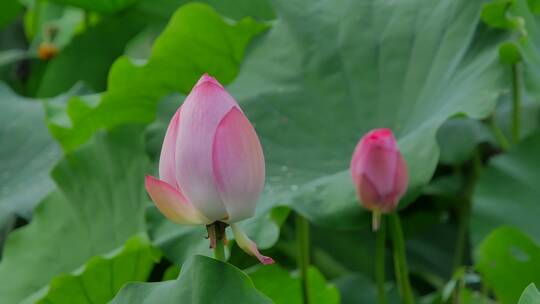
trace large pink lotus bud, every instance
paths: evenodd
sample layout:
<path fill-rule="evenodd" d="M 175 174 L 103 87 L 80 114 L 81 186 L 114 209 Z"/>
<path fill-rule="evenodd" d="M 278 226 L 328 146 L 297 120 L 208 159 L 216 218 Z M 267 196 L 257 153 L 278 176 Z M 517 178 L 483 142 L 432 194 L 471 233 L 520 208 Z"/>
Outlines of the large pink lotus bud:
<path fill-rule="evenodd" d="M 376 230 L 378 226 L 378 218 L 381 213 L 387 213 L 395 210 L 400 199 L 407 190 L 408 180 L 408 175 L 406 163 L 400 152 L 393 134 L 390 129 L 375 129 L 366 134 L 359 142 L 356 147 L 351 162 L 351 175 L 357 191 L 358 196 L 364 207 L 374 212 L 374 229 Z"/>
<path fill-rule="evenodd" d="M 150 176 L 146 176 L 146 189 L 159 210 L 173 222 L 184 224 L 203 224 L 207 225 L 217 222 L 223 222 L 231 225 L 254 215 L 256 204 L 264 186 L 265 168 L 263 152 L 256 132 L 232 96 L 213 78 L 205 74 L 200 79 L 172 118 L 167 130 L 163 144 L 159 164 L 160 180 Z M 247 238 L 242 235 L 235 237 L 241 248 L 248 248 L 249 253 L 255 255 L 263 262 L 267 263 L 269 259 L 260 255 L 256 247 L 251 244 L 242 244 Z M 239 231 L 237 227 L 232 231 Z"/>

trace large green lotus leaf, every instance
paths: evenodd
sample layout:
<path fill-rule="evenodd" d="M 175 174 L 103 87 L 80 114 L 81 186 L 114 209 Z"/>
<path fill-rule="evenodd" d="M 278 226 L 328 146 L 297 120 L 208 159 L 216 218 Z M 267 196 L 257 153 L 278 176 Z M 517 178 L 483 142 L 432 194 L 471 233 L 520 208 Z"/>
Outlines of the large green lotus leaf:
<path fill-rule="evenodd" d="M 482 278 L 485 283 L 492 288 L 497 298 L 501 304 L 512 304 L 517 303 L 523 290 L 531 283 L 540 284 L 540 247 L 529 237 L 513 227 L 506 226 L 497 229 L 485 238 L 479 247 L 476 253 L 476 268 L 482 274 Z"/>
<path fill-rule="evenodd" d="M 246 46 L 251 39 L 267 27 L 248 18 L 235 23 L 227 22 L 208 6 L 197 2 L 183 6 L 176 11 L 165 30 L 157 39 L 153 47 L 153 51 L 146 64 L 138 65 L 130 61 L 128 57 L 122 57 L 115 62 L 108 76 L 108 91 L 102 95 L 102 101 L 92 109 L 82 105 L 78 98 L 69 103 L 68 111 L 72 125 L 69 129 L 64 126 L 50 126 L 51 131 L 66 150 L 70 150 L 82 144 L 99 128 L 109 128 L 127 122 L 139 122 L 150 123 L 155 117 L 156 105 L 160 99 L 168 94 L 176 92 L 187 93 L 202 74 L 206 71 L 224 83 L 229 83 L 236 75 Z"/>
<path fill-rule="evenodd" d="M 143 177 L 148 165 L 140 128 L 131 127 L 113 130 L 109 133 L 99 133 L 85 146 L 67 155 L 52 171 L 52 176 L 59 190 L 51 194 L 36 208 L 30 224 L 10 234 L 6 242 L 0 267 L 0 291 L 2 303 L 16 303 L 47 285 L 52 278 L 63 273 L 69 273 L 81 267 L 93 256 L 105 254 L 123 245 L 128 238 L 145 230 L 144 213 L 144 203 L 146 199 L 143 183 Z"/>
<path fill-rule="evenodd" d="M 125 283 L 132 281 L 145 281 L 150 273 L 154 264 L 160 258 L 160 253 L 153 247 L 145 235 L 136 235 L 128 240 L 122 247 L 106 255 L 93 257 L 80 269 L 70 274 L 63 274 L 54 278 L 46 288 L 26 299 L 23 303 L 36 303 L 40 304 L 55 303 L 59 304 L 84 303 L 109 303 Z"/>
<path fill-rule="evenodd" d="M 501 48 L 501 53 L 503 61 L 512 61 L 513 53 L 518 52 L 518 56 L 523 60 L 523 65 L 525 85 L 527 90 L 537 96 L 540 94 L 540 15 L 540 6 L 536 0 L 495 0 L 486 5 L 482 13 L 482 19 L 488 24 L 496 28 L 505 28 L 511 30 L 513 34 L 513 38 L 509 38 L 511 41 L 505 44 L 506 48 Z"/>
<path fill-rule="evenodd" d="M 142 29 L 144 23 L 129 14 L 122 17 L 108 18 L 94 26 L 90 27 L 86 30 L 73 38 L 68 46 L 60 51 L 58 55 L 49 62 L 41 78 L 36 95 L 40 97 L 47 97 L 54 96 L 70 88 L 80 80 L 95 91 L 102 91 L 106 89 L 107 74 L 114 61 L 123 54 L 126 43 Z"/>
<path fill-rule="evenodd" d="M 272 299 L 275 304 L 302 304 L 302 292 L 300 278 L 291 276 L 289 272 L 277 265 L 271 265 L 269 266 L 261 266 L 249 274 L 256 288 Z M 308 276 L 310 300 L 314 303 L 336 304 L 340 302 L 339 292 L 335 286 L 327 282 L 320 272 L 314 267 L 308 268 Z"/>
<path fill-rule="evenodd" d="M 492 158 L 487 167 L 482 173 L 473 194 L 473 207 L 471 219 L 471 239 L 473 244 L 477 244 L 494 229 L 501 225 L 511 225 L 527 233 L 540 243 L 540 223 L 538 219 L 540 215 L 540 204 L 538 204 L 540 195 L 540 164 L 539 160 L 540 150 L 540 133 L 536 133 L 521 142 L 508 153 Z"/>
<path fill-rule="evenodd" d="M 16 213 L 27 216 L 35 205 L 41 201 L 48 193 L 54 189 L 54 184 L 49 176 L 49 172 L 61 156 L 60 148 L 50 135 L 45 128 L 45 116 L 42 103 L 18 96 L 4 84 L 0 83 L 0 196 L 0 227 L 4 225 L 9 216 Z"/>
<path fill-rule="evenodd" d="M 295 1 L 275 0 L 274 5 L 279 17 L 272 29 L 250 52 L 237 79 L 230 87 L 232 94 L 240 100 L 247 115 L 255 125 L 265 150 L 268 180 L 261 210 L 280 204 L 291 205 L 310 219 L 327 226 L 340 227 L 359 226 L 361 212 L 357 204 L 348 168 L 354 146 L 362 135 L 372 128 L 388 127 L 394 130 L 409 167 L 410 190 L 405 202 L 409 201 L 432 176 L 438 160 L 438 150 L 435 139 L 437 128 L 451 116 L 459 112 L 475 118 L 487 116 L 493 109 L 497 97 L 504 86 L 504 70 L 499 66 L 497 48 L 498 36 L 478 27 L 482 1 L 440 1 L 418 0 L 396 3 L 392 1 Z"/>
<path fill-rule="evenodd" d="M 525 289 L 520 297 L 518 304 L 540 304 L 540 292 L 536 287 L 535 283 L 530 283 L 532 284 L 528 285 L 526 289 Z"/>
<path fill-rule="evenodd" d="M 51 0 L 57 3 L 64 5 L 78 7 L 87 10 L 94 11 L 102 13 L 112 13 L 120 11 L 136 3 L 139 0 Z"/>
<path fill-rule="evenodd" d="M 195 256 L 188 260 L 182 267 L 181 273 L 177 280 L 152 283 L 131 283 L 125 286 L 113 300 L 111 304 L 166 304 L 170 303 L 203 304 L 211 303 L 230 304 L 236 303 L 249 304 L 258 304 L 271 303 L 273 302 L 255 288 L 249 277 L 237 268 L 229 264 L 203 256 Z"/>

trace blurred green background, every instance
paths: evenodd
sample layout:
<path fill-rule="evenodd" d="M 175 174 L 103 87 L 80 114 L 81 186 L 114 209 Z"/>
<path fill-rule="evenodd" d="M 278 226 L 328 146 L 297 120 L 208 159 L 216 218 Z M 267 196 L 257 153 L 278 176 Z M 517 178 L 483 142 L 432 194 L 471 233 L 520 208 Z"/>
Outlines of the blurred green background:
<path fill-rule="evenodd" d="M 2 0 L 0 7 L 0 265 L 0 303 L 177 303 L 190 298 L 192 303 L 301 303 L 296 257 L 294 213 L 301 214 L 311 222 L 312 264 L 309 275 L 313 303 L 375 303 L 374 262 L 375 235 L 370 231 L 370 214 L 359 207 L 348 170 L 352 149 L 363 134 L 373 128 L 392 127 L 409 167 L 410 186 L 400 206 L 412 283 L 417 303 L 516 303 L 530 283 L 540 284 L 540 113 L 540 1 L 534 0 L 335 0 L 219 0 L 197 1 L 171 0 Z M 267 165 L 266 187 L 254 218 L 241 223 L 246 232 L 278 265 L 262 267 L 231 243 L 229 265 L 212 260 L 204 227 L 179 226 L 167 221 L 152 205 L 143 187 L 144 174 L 156 174 L 159 154 L 167 123 L 199 77 L 206 72 L 217 78 L 238 101 L 261 138 Z M 386 269 L 389 303 L 400 303 L 388 245 Z M 538 303 L 540 296 L 532 285 L 519 303 Z"/>

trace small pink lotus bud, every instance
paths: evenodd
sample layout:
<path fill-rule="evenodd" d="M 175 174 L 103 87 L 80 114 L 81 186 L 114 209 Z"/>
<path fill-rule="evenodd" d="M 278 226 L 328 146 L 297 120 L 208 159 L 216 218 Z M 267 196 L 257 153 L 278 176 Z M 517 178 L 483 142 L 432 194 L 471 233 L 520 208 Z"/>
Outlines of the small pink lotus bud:
<path fill-rule="evenodd" d="M 200 79 L 172 118 L 164 139 L 159 164 L 160 180 L 150 176 L 146 176 L 146 189 L 159 210 L 173 222 L 184 224 L 202 224 L 206 225 L 221 222 L 231 225 L 254 215 L 257 201 L 263 189 L 265 177 L 265 168 L 263 152 L 256 132 L 234 99 L 217 80 L 205 74 Z M 254 244 L 243 234 L 235 237 L 240 246 L 265 263 L 271 260 L 261 255 Z M 232 231 L 239 231 L 237 227 Z"/>
<path fill-rule="evenodd" d="M 363 206 L 373 212 L 373 228 L 377 231 L 379 217 L 381 213 L 388 213 L 395 210 L 400 199 L 406 193 L 408 182 L 408 175 L 406 163 L 400 152 L 393 134 L 390 129 L 375 129 L 366 134 L 359 142 L 354 151 L 351 163 L 351 175 L 357 191 L 358 196 Z"/>

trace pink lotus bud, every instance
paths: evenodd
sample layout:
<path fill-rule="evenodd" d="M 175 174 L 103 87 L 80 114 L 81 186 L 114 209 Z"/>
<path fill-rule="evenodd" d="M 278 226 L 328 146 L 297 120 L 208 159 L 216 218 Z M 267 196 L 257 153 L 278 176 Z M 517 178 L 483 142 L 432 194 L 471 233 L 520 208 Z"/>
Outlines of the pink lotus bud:
<path fill-rule="evenodd" d="M 218 221 L 231 224 L 253 216 L 256 204 L 264 186 L 265 168 L 263 152 L 256 132 L 232 96 L 213 78 L 205 74 L 200 79 L 172 118 L 167 130 L 162 148 L 159 165 L 160 180 L 150 176 L 146 176 L 146 189 L 159 210 L 168 218 L 174 222 L 184 224 L 203 224 L 208 225 Z M 239 243 L 241 248 L 257 248 Z M 244 236 L 237 238 L 237 242 L 248 239 Z M 257 256 L 258 252 L 249 252 Z"/>
<path fill-rule="evenodd" d="M 375 231 L 378 227 L 378 219 L 381 213 L 388 213 L 395 210 L 400 199 L 407 190 L 408 179 L 408 175 L 406 163 L 401 154 L 397 145 L 394 135 L 390 129 L 375 129 L 366 134 L 357 145 L 353 154 L 351 165 L 351 173 L 353 181 L 356 187 L 357 193 L 364 207 L 374 212 L 374 218 L 373 227 Z"/>

